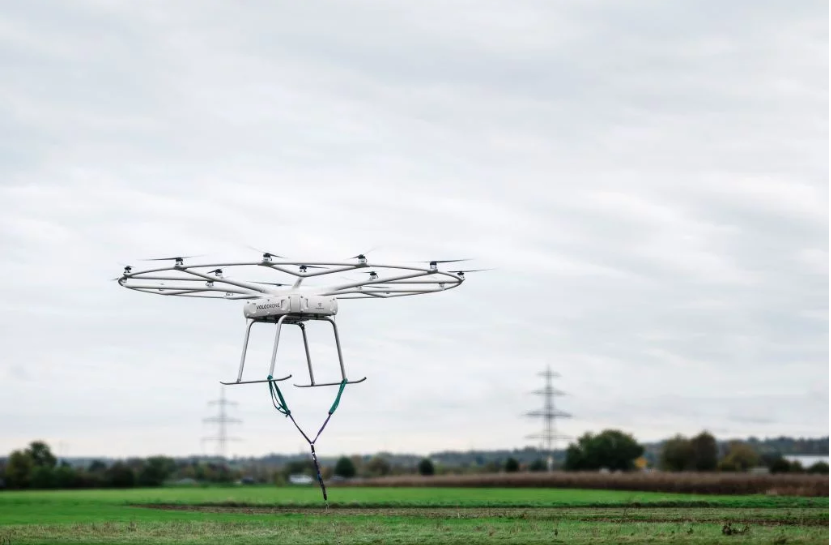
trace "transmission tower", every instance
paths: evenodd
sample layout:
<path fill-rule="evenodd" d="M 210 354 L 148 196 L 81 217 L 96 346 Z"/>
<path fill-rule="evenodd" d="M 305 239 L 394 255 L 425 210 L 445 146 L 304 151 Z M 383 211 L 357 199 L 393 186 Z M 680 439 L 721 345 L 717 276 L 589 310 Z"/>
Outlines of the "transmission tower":
<path fill-rule="evenodd" d="M 240 440 L 235 437 L 229 437 L 227 434 L 227 424 L 239 423 L 243 422 L 239 419 L 228 417 L 226 410 L 226 406 L 231 405 L 236 405 L 238 403 L 226 400 L 224 387 L 219 399 L 210 401 L 208 405 L 218 405 L 218 412 L 217 416 L 204 419 L 204 422 L 216 424 L 218 428 L 218 432 L 216 436 L 206 437 L 202 441 L 217 441 L 217 453 L 222 459 L 226 459 L 227 442 L 230 441 Z"/>
<path fill-rule="evenodd" d="M 526 417 L 543 418 L 543 429 L 542 433 L 527 436 L 527 438 L 536 439 L 540 439 L 542 448 L 548 454 L 547 461 L 549 471 L 553 470 L 553 453 L 556 448 L 557 439 L 562 438 L 567 438 L 567 436 L 558 434 L 556 426 L 556 419 L 561 418 L 568 418 L 572 415 L 556 409 L 554 400 L 556 396 L 566 395 L 563 392 L 553 387 L 552 383 L 552 379 L 561 376 L 557 373 L 553 372 L 548 367 L 545 372 L 540 373 L 537 375 L 545 377 L 545 388 L 532 392 L 533 394 L 543 396 L 544 401 L 542 410 L 526 413 Z"/>

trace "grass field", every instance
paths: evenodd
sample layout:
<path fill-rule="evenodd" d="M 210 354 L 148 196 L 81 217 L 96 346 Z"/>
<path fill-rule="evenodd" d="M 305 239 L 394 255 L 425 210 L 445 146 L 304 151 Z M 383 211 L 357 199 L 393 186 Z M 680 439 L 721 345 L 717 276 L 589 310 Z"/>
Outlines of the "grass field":
<path fill-rule="evenodd" d="M 642 543 L 828 543 L 828 498 L 804 498 L 777 496 L 702 496 L 658 493 L 589 490 L 467 488 L 337 488 L 330 490 L 330 507 L 327 511 L 316 488 L 236 487 L 68 491 L 0 492 L 0 545 L 40 543 L 238 543 L 243 544 L 282 543 Z"/>

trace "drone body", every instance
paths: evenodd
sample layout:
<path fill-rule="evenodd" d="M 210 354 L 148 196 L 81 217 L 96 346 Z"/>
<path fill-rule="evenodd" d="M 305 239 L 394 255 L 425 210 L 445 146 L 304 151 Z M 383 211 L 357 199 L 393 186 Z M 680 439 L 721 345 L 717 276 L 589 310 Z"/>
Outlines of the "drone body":
<path fill-rule="evenodd" d="M 307 316 L 334 316 L 338 310 L 337 298 L 332 296 L 311 295 L 305 295 L 298 293 L 291 293 L 284 295 L 277 294 L 247 302 L 244 307 L 244 314 L 246 318 L 254 320 L 269 321 L 269 319 L 276 321 L 280 317 L 286 315 L 294 315 L 299 318 Z"/>

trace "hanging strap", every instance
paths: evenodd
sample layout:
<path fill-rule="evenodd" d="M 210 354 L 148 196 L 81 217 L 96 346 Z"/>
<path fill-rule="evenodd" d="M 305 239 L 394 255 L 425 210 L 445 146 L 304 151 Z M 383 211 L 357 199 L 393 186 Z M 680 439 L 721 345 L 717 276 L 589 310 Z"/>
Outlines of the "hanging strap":
<path fill-rule="evenodd" d="M 320 487 L 321 488 L 324 500 L 328 502 L 327 491 L 321 473 L 319 463 L 317 459 L 314 445 L 318 438 L 325 428 L 338 406 L 343 392 L 347 383 L 345 378 L 341 383 L 336 398 L 328 413 L 326 418 L 314 439 L 310 440 L 294 419 L 276 382 L 270 374 L 268 380 L 270 394 L 274 407 L 281 413 L 288 417 L 310 445 L 311 453 Z"/>
<path fill-rule="evenodd" d="M 269 389 L 273 404 L 276 409 L 287 417 L 291 415 L 291 411 L 289 410 L 280 390 L 276 382 L 270 374 L 267 378 L 269 386 Z"/>

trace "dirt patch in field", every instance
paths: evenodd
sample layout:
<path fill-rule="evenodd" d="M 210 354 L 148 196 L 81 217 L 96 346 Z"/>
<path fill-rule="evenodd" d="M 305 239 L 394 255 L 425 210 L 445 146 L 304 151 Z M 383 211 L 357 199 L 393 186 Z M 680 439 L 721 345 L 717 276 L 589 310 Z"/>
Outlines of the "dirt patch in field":
<path fill-rule="evenodd" d="M 249 515 L 286 514 L 407 517 L 438 519 L 482 519 L 495 518 L 521 520 L 551 520 L 616 523 L 636 522 L 659 523 L 727 523 L 766 526 L 829 526 L 827 511 L 820 509 L 810 509 L 805 511 L 784 509 L 744 509 L 712 508 L 691 510 L 599 508 L 459 508 L 451 507 L 433 508 L 411 507 L 339 507 L 257 506 L 190 505 L 174 504 L 140 504 L 133 507 L 179 511 Z"/>
<path fill-rule="evenodd" d="M 829 474 L 759 474 L 716 472 L 712 473 L 684 472 L 680 473 L 664 472 L 643 473 L 639 472 L 617 473 L 579 472 L 548 472 L 421 476 L 415 475 L 391 476 L 363 479 L 351 479 L 340 483 L 332 482 L 329 486 L 408 487 L 480 487 L 594 489 L 723 495 L 762 494 L 785 496 L 824 497 L 829 496 Z"/>

